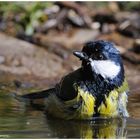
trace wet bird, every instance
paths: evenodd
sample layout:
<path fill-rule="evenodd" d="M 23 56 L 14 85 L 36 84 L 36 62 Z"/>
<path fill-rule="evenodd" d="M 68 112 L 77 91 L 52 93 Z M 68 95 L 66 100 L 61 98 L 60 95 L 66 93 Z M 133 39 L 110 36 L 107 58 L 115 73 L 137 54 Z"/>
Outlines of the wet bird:
<path fill-rule="evenodd" d="M 61 118 L 69 120 L 70 119 L 74 119 L 87 120 L 91 119 L 95 117 L 105 117 L 109 118 L 109 117 L 113 118 L 118 117 L 128 117 L 129 115 L 127 111 L 127 97 L 129 89 L 124 73 L 124 69 L 122 60 L 119 51 L 115 47 L 114 43 L 107 41 L 99 40 L 97 41 L 92 41 L 85 43 L 84 47 L 83 47 L 82 51 L 74 51 L 74 55 L 79 58 L 82 63 L 80 68 L 65 76 L 61 80 L 55 87 L 50 89 L 41 91 L 36 93 L 32 93 L 26 94 L 20 97 L 28 100 L 33 103 L 36 99 L 44 99 L 44 111 L 48 114 L 54 117 Z"/>

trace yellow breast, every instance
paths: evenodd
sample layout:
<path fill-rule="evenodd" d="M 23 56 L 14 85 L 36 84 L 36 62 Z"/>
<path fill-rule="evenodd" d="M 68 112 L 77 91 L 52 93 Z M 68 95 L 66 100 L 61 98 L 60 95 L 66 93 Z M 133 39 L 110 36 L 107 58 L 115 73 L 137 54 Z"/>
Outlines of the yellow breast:
<path fill-rule="evenodd" d="M 100 106 L 98 107 L 98 111 L 100 114 L 100 116 L 111 117 L 119 115 L 118 114 L 118 92 L 114 90 L 115 91 L 110 92 L 109 95 L 110 96 L 106 96 L 105 94 L 105 104 L 102 102 Z"/>
<path fill-rule="evenodd" d="M 95 99 L 89 92 L 85 91 L 79 87 L 78 88 L 78 94 L 76 98 L 70 101 L 65 102 L 66 105 L 69 106 L 73 105 L 81 100 L 81 106 L 78 108 L 77 109 L 74 114 L 75 118 L 78 119 L 87 119 L 92 118 L 92 117 L 94 113 Z"/>

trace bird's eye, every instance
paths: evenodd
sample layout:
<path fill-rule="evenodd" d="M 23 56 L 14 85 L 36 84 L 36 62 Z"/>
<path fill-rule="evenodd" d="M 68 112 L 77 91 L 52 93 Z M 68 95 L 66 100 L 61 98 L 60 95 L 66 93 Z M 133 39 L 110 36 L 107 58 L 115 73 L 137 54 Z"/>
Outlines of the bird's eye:
<path fill-rule="evenodd" d="M 100 54 L 99 57 L 100 61 L 101 60 L 103 59 L 103 55 Z"/>

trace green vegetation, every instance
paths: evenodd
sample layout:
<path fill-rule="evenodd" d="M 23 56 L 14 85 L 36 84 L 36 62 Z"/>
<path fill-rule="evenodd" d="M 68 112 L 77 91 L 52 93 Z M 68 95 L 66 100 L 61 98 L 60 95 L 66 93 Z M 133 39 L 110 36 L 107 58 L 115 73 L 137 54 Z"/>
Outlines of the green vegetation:
<path fill-rule="evenodd" d="M 5 21 L 9 21 L 10 20 L 15 21 L 16 27 L 16 28 L 20 28 L 22 27 L 25 32 L 26 35 L 32 35 L 34 33 L 35 27 L 39 26 L 41 22 L 47 20 L 47 15 L 44 14 L 44 9 L 52 5 L 52 3 L 50 2 L 1 2 L 0 5 L 0 12 L 2 16 L 1 18 Z"/>
<path fill-rule="evenodd" d="M 131 11 L 136 11 L 134 10 L 140 11 L 140 2 L 139 2 L 133 1 L 135 2 L 119 2 L 119 5 L 122 10 Z"/>

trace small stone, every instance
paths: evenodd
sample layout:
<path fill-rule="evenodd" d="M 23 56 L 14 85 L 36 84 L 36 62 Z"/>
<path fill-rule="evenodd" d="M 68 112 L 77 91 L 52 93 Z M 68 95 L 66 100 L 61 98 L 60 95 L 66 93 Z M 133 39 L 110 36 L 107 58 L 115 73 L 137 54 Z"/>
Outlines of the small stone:
<path fill-rule="evenodd" d="M 4 63 L 5 61 L 5 57 L 4 56 L 0 56 L 0 64 Z"/>
<path fill-rule="evenodd" d="M 12 66 L 22 66 L 19 60 L 17 59 L 13 59 L 13 61 L 11 63 Z"/>
<path fill-rule="evenodd" d="M 140 53 L 140 39 L 136 39 L 134 42 L 133 47 L 133 51 L 137 53 Z"/>
<path fill-rule="evenodd" d="M 98 22 L 93 22 L 91 26 L 93 30 L 94 29 L 99 29 L 101 26 L 102 25 Z"/>
<path fill-rule="evenodd" d="M 78 15 L 74 10 L 70 10 L 68 13 L 68 17 L 71 22 L 75 25 L 81 27 L 85 25 L 84 22 L 84 21 L 81 16 Z"/>
<path fill-rule="evenodd" d="M 30 122 L 25 123 L 28 125 L 30 125 Z"/>

